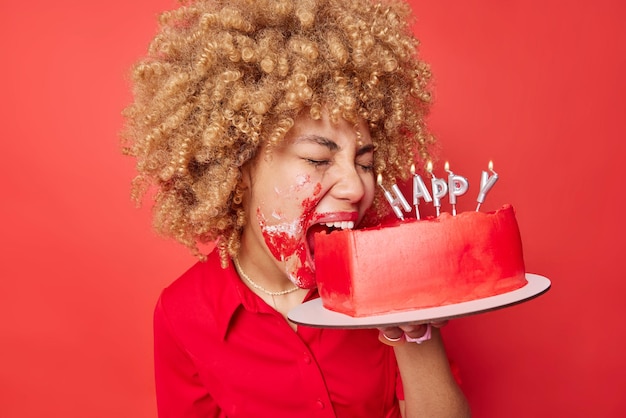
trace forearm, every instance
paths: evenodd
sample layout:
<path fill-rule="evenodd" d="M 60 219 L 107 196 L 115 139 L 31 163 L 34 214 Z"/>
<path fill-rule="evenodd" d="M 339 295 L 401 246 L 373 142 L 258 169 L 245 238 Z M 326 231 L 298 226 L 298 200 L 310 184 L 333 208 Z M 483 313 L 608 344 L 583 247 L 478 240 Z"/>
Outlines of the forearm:
<path fill-rule="evenodd" d="M 422 417 L 430 417 L 443 418 L 448 417 L 461 418 L 470 416 L 469 407 L 464 395 L 456 383 L 451 371 L 439 330 L 433 327 L 431 339 L 421 344 L 407 343 L 394 347 L 404 389 L 405 401 L 403 411 L 403 418 Z"/>

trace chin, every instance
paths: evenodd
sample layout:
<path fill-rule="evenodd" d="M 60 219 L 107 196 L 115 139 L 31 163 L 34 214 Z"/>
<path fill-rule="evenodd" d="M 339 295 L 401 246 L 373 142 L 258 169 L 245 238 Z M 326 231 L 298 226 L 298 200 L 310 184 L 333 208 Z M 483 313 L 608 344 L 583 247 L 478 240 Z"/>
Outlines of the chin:
<path fill-rule="evenodd" d="M 291 263 L 287 262 L 287 273 L 290 280 L 297 286 L 304 289 L 311 289 L 316 287 L 315 270 L 314 265 L 311 260 L 308 259 L 303 262 L 298 257 L 294 257 L 296 261 Z"/>

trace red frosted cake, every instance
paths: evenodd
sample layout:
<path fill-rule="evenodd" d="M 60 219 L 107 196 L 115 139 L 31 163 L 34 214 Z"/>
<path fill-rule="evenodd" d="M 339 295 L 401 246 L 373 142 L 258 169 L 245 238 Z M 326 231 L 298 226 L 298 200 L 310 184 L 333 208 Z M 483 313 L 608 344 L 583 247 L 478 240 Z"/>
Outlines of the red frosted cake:
<path fill-rule="evenodd" d="M 500 210 L 488 213 L 466 212 L 453 216 L 447 213 L 431 219 L 399 221 L 395 224 L 358 230 L 338 230 L 330 233 L 322 232 L 315 235 L 315 259 L 317 283 L 323 306 L 327 309 L 356 317 L 367 316 L 438 306 L 478 299 L 515 290 L 527 284 L 520 235 L 513 207 L 505 204 Z"/>

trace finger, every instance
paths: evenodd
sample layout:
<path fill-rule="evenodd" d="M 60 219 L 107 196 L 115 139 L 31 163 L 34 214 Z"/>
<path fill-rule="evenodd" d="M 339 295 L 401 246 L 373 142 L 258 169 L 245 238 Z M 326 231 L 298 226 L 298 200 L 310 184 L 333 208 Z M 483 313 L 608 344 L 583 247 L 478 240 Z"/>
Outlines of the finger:
<path fill-rule="evenodd" d="M 407 325 L 402 325 L 399 327 L 402 331 L 406 333 L 407 332 L 412 333 L 420 330 L 422 326 L 422 324 L 409 324 Z"/>
<path fill-rule="evenodd" d="M 386 327 L 378 329 L 385 335 L 385 336 L 392 340 L 394 340 L 403 336 L 404 332 L 401 328 L 397 327 Z"/>
<path fill-rule="evenodd" d="M 403 332 L 400 328 L 396 327 L 388 327 L 379 329 L 379 340 L 386 345 L 395 346 L 403 344 L 405 341 Z"/>
<path fill-rule="evenodd" d="M 415 324 L 411 325 L 404 325 L 399 328 L 407 335 L 412 338 L 417 338 L 421 336 L 425 333 L 427 328 L 427 324 Z"/>
<path fill-rule="evenodd" d="M 403 344 L 406 342 L 404 334 L 396 338 L 392 338 L 388 336 L 382 331 L 380 331 L 379 334 L 379 341 L 380 341 L 385 344 L 391 346 L 398 346 Z"/>
<path fill-rule="evenodd" d="M 407 333 L 405 333 L 405 338 L 407 342 L 410 342 L 420 344 L 431 339 L 432 331 L 432 327 L 429 323 L 425 327 L 425 331 L 419 336 L 412 335 Z"/>

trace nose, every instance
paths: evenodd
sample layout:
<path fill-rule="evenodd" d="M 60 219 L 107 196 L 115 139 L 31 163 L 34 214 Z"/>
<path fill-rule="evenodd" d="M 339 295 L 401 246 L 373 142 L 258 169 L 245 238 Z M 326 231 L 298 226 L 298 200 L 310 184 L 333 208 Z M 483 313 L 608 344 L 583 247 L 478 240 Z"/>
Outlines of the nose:
<path fill-rule="evenodd" d="M 331 195 L 337 199 L 348 201 L 351 203 L 357 203 L 365 196 L 365 190 L 364 179 L 359 174 L 357 167 L 352 163 L 346 163 L 341 165 L 335 173 L 335 182 L 331 190 Z"/>

